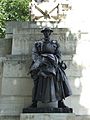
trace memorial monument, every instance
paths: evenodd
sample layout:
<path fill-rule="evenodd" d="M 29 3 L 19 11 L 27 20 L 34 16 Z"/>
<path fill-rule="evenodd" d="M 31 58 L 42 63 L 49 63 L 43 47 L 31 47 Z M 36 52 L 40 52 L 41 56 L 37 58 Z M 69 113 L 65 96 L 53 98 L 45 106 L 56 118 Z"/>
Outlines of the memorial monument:
<path fill-rule="evenodd" d="M 24 107 L 23 112 L 27 113 L 28 112 L 72 112 L 72 109 L 71 109 L 64 104 L 63 100 L 67 97 L 71 95 L 71 91 L 70 87 L 68 83 L 68 80 L 64 70 L 68 67 L 66 65 L 61 59 L 61 52 L 59 49 L 59 45 L 57 41 L 55 40 L 50 39 L 50 36 L 53 31 L 48 27 L 46 27 L 41 30 L 41 34 L 42 32 L 44 36 L 45 37 L 39 40 L 40 41 L 35 42 L 34 46 L 32 50 L 32 64 L 29 71 L 34 82 L 34 87 L 32 93 L 32 105 L 27 108 L 25 108 Z M 57 0 L 52 1 L 50 0 L 46 0 L 40 1 L 42 0 L 32 0 L 32 1 L 30 4 L 30 8 L 31 20 L 34 21 L 50 22 L 53 21 L 58 23 L 64 19 L 65 19 L 66 15 L 66 12 L 71 9 L 71 5 L 70 7 L 69 4 L 61 2 Z"/>
<path fill-rule="evenodd" d="M 30 70 L 31 76 L 34 82 L 34 86 L 32 94 L 32 105 L 22 111 L 25 112 L 48 112 L 48 107 L 49 109 L 49 111 L 54 112 L 72 112 L 72 109 L 68 107 L 64 104 L 63 99 L 64 99 L 72 94 L 71 91 L 70 86 L 69 86 L 67 77 L 64 70 L 67 68 L 66 64 L 62 61 L 61 57 L 61 53 L 58 42 L 55 40 L 50 39 L 50 35 L 54 31 L 47 27 L 40 31 L 43 33 L 44 37 L 39 41 L 35 42 L 34 46 L 32 50 L 32 64 L 30 68 Z M 55 109 L 56 108 L 58 109 Z"/>
<path fill-rule="evenodd" d="M 48 21 L 57 22 L 55 21 L 60 22 L 64 19 L 65 19 L 68 11 L 71 10 L 71 5 L 68 4 L 70 4 L 69 1 L 66 0 L 66 1 L 61 0 L 63 1 L 57 0 L 32 0 L 32 2 L 30 2 L 29 7 L 30 5 L 29 9 L 32 22 L 33 21 Z"/>
<path fill-rule="evenodd" d="M 29 22 L 31 21 L 25 22 L 21 22 L 9 21 L 8 24 L 6 35 L 6 39 L 1 41 L 0 42 L 1 43 L 0 52 L 1 57 L 0 58 L 0 68 L 1 72 L 0 76 L 1 84 L 0 113 L 2 116 L 0 117 L 2 120 L 6 119 L 10 120 L 11 119 L 15 120 L 16 119 L 21 120 L 25 120 L 30 119 L 37 120 L 37 119 L 41 120 L 42 118 L 48 120 L 74 120 L 74 117 L 82 119 L 90 119 L 86 117 L 88 116 L 78 116 L 81 114 L 86 114 L 87 112 L 79 103 L 80 94 L 81 90 L 81 86 L 78 88 L 75 87 L 75 78 L 78 78 L 78 76 L 82 77 L 82 74 L 79 67 L 79 70 L 76 65 L 73 64 L 73 60 L 72 60 L 74 53 L 75 55 L 76 44 L 76 40 L 71 37 L 72 33 L 67 39 L 67 28 L 53 28 L 54 34 L 50 28 L 50 32 L 53 33 L 50 37 L 55 39 L 49 39 L 54 41 L 58 40 L 58 43 L 60 43 L 60 48 L 63 55 L 62 58 L 65 62 L 66 63 L 68 68 L 65 72 L 69 79 L 70 84 L 72 88 L 73 95 L 64 101 L 65 103 L 64 109 L 60 108 L 58 105 L 58 100 L 48 104 L 40 102 L 36 104 L 38 106 L 33 107 L 29 106 L 31 105 L 31 98 L 32 96 L 31 91 L 33 84 L 32 85 L 33 80 L 30 80 L 30 76 L 27 75 L 29 64 L 31 61 L 31 50 L 34 40 L 40 40 L 42 44 L 43 39 L 39 39 L 37 38 L 42 38 L 42 33 L 40 33 L 41 29 L 36 23 L 37 22 Z M 32 110 L 32 113 L 26 114 L 21 113 L 23 108 L 24 108 L 27 107 L 29 108 L 26 110 Z M 67 112 L 67 110 L 72 111 L 68 107 L 70 107 L 74 108 L 73 109 L 74 113 L 61 113 L 60 112 Z M 36 109 L 40 112 L 47 112 L 46 114 L 42 113 L 43 114 L 39 113 L 38 114 L 34 112 Z M 40 4 L 40 3 L 37 3 L 38 8 Z M 8 40 L 10 38 L 12 38 L 12 41 Z M 45 108 L 46 104 L 49 107 Z M 66 104 L 67 105 L 69 106 L 67 107 L 65 108 Z M 49 56 L 51 60 L 51 58 L 53 56 Z M 77 117 L 73 114 L 77 114 Z M 44 3 L 43 0 L 41 3 Z M 59 112 L 58 114 L 55 113 Z M 45 2 L 46 4 L 46 0 L 45 0 Z M 53 5 L 52 8 L 54 8 Z M 54 10 L 57 11 L 57 9 Z M 42 10 L 45 12 L 43 9 Z M 52 63 L 51 61 L 50 64 Z M 25 108 L 24 111 L 25 113 Z M 49 112 L 54 112 L 52 113 Z"/>

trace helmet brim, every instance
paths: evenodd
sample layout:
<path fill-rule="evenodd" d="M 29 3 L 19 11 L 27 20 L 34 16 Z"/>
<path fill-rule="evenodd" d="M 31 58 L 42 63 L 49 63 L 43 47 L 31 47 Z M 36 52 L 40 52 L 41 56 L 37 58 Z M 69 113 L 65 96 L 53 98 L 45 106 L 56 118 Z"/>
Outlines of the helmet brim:
<path fill-rule="evenodd" d="M 53 32 L 53 30 L 41 30 L 41 34 L 42 33 L 46 31 Z"/>

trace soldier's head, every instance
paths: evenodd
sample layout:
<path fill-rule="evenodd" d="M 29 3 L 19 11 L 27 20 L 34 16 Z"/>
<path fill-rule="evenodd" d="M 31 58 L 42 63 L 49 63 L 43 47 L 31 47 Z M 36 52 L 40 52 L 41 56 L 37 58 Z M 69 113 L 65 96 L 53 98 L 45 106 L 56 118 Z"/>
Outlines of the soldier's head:
<path fill-rule="evenodd" d="M 41 34 L 42 32 L 45 38 L 49 38 L 49 37 L 53 31 L 53 30 L 48 27 L 46 27 L 42 29 L 41 32 Z"/>

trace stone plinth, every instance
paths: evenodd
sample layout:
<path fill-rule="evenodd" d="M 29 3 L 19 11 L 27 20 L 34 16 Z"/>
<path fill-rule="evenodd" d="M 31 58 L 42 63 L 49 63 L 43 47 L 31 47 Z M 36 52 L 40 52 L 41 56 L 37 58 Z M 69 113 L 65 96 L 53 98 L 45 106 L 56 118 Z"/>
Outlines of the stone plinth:
<path fill-rule="evenodd" d="M 66 114 L 62 113 L 34 113 L 30 114 L 21 114 L 20 119 L 21 120 L 75 120 L 75 115 L 72 113 L 64 113 Z"/>
<path fill-rule="evenodd" d="M 2 115 L 18 115 L 22 112 L 23 108 L 25 108 L 31 105 L 32 101 L 32 95 L 33 81 L 30 76 L 31 75 L 27 75 L 28 71 L 29 71 L 29 67 L 31 63 L 31 55 L 9 55 L 5 57 L 0 57 L 0 96 L 0 111 Z M 66 55 L 62 56 L 63 61 L 64 60 L 68 67 L 66 71 L 65 71 L 69 80 L 70 85 L 72 89 L 73 95 L 74 96 L 69 97 L 65 100 L 65 104 L 69 107 L 74 109 L 72 110 L 77 114 L 79 114 L 83 112 L 85 114 L 87 113 L 86 109 L 85 109 L 79 104 L 81 89 L 82 89 L 81 86 L 78 88 L 75 87 L 75 80 L 78 78 L 80 78 L 80 76 L 82 69 L 80 68 L 72 62 L 73 56 L 71 55 Z"/>
<path fill-rule="evenodd" d="M 3 77 L 1 82 L 2 86 L 1 94 L 4 95 L 20 95 L 27 96 L 27 95 L 31 96 L 32 94 L 33 81 L 30 76 L 31 75 L 27 75 L 28 73 L 31 62 L 31 56 L 25 55 L 21 56 L 23 55 L 15 55 L 17 56 L 13 55 L 15 56 L 8 56 L 4 59 L 3 66 L 3 70 L 2 74 L 3 72 Z M 81 69 L 74 65 L 71 60 L 72 58 L 72 56 L 68 55 L 70 56 L 65 55 L 61 58 L 64 60 L 68 67 L 66 71 L 65 71 L 68 77 L 70 85 L 72 89 L 73 93 L 73 95 L 80 95 L 81 91 L 81 86 L 78 88 L 75 87 L 75 79 L 79 78 L 78 74 L 79 75 L 80 75 Z M 2 67 L 2 64 L 1 65 Z"/>

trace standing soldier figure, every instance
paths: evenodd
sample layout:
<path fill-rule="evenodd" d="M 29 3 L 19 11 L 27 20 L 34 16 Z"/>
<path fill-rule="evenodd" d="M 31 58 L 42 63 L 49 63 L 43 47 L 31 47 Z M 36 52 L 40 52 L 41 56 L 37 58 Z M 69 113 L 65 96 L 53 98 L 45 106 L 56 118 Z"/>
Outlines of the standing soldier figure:
<path fill-rule="evenodd" d="M 63 99 L 71 95 L 71 91 L 70 86 L 69 86 L 67 77 L 64 71 L 67 67 L 65 63 L 61 60 L 61 53 L 59 49 L 59 45 L 56 40 L 54 40 L 50 39 L 50 35 L 54 31 L 47 27 L 40 31 L 43 33 L 44 37 L 42 40 L 35 42 L 32 52 L 32 64 L 30 70 L 31 76 L 34 82 L 34 86 L 32 94 L 32 103 L 31 107 L 37 107 L 37 104 L 40 100 L 43 103 L 47 103 L 51 102 L 58 101 L 58 108 L 69 108 L 64 104 Z"/>

